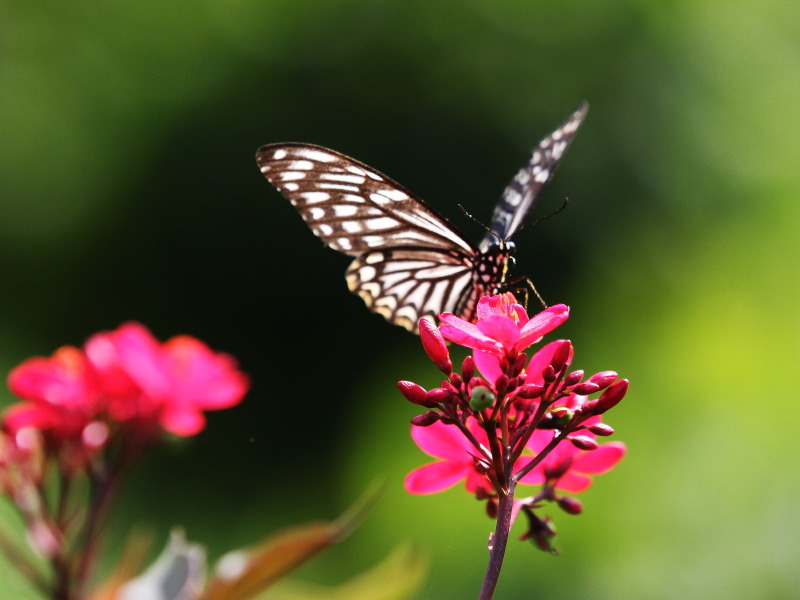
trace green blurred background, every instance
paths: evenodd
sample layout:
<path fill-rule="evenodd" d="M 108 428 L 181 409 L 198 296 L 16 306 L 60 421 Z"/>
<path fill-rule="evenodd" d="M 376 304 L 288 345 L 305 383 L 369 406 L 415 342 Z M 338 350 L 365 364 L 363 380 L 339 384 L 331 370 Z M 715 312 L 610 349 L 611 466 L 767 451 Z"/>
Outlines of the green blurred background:
<path fill-rule="evenodd" d="M 307 581 L 334 584 L 374 564 L 401 542 L 413 542 L 430 560 L 431 573 L 417 597 L 431 600 L 476 597 L 485 566 L 489 521 L 462 488 L 431 497 L 408 497 L 401 488 L 405 473 L 427 460 L 408 437 L 408 420 L 416 411 L 394 391 L 399 378 L 433 386 L 438 377 L 413 336 L 382 321 L 346 291 L 343 275 L 348 259 L 322 247 L 287 202 L 264 181 L 253 160 L 257 146 L 276 141 L 304 141 L 331 147 L 372 165 L 411 188 L 479 240 L 480 228 L 459 215 L 458 202 L 483 220 L 533 145 L 586 99 L 592 108 L 539 209 L 548 213 L 570 197 L 569 210 L 517 236 L 518 263 L 550 303 L 567 302 L 574 312 L 563 333 L 576 343 L 576 367 L 615 370 L 632 380 L 631 394 L 607 419 L 630 449 L 623 463 L 582 496 L 586 511 L 579 517 L 556 514 L 562 556 L 553 559 L 520 542 L 511 543 L 497 598 L 796 598 L 800 587 L 800 464 L 796 457 L 797 391 L 782 389 L 799 364 L 800 3 L 778 0 L 620 1 L 346 1 L 264 0 L 23 2 L 0 3 L 0 364 L 3 374 L 20 361 L 134 318 L 163 338 L 186 332 L 238 357 L 255 384 L 241 407 L 211 416 L 208 430 L 196 439 L 166 445 L 138 468 L 115 515 L 113 550 L 133 523 L 146 525 L 163 538 L 169 525 L 181 524 L 215 556 L 284 525 L 338 515 L 378 476 L 388 487 L 379 508 L 354 536 L 297 575 Z M 0 576 L 19 599 L 36 597 L 4 562 Z M 18 527 L 5 505 L 2 520 Z"/>

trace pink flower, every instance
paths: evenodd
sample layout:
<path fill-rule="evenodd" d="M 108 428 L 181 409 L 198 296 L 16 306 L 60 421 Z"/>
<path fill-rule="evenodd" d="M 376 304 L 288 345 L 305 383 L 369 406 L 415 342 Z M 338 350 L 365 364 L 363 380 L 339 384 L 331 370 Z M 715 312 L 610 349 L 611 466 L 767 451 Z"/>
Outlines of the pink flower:
<path fill-rule="evenodd" d="M 194 435 L 203 429 L 206 421 L 202 411 L 227 408 L 240 402 L 249 386 L 247 377 L 239 371 L 233 358 L 224 354 L 216 354 L 200 341 L 188 336 L 177 336 L 161 344 L 139 323 L 126 323 L 113 332 L 99 333 L 89 339 L 85 346 L 88 359 L 96 371 L 107 393 L 109 417 L 117 421 L 157 422 L 166 430 L 180 436 Z"/>
<path fill-rule="evenodd" d="M 233 358 L 227 355 L 215 353 L 197 339 L 179 335 L 164 343 L 159 343 L 143 325 L 128 322 L 114 331 L 98 333 L 88 340 L 83 350 L 72 347 L 60 348 L 49 358 L 38 357 L 26 360 L 11 372 L 8 383 L 11 391 L 25 401 L 11 407 L 4 415 L 4 425 L 14 431 L 26 426 L 49 432 L 56 439 L 79 437 L 87 426 L 98 420 L 121 422 L 148 429 L 158 426 L 174 434 L 183 436 L 194 435 L 203 429 L 205 422 L 203 411 L 230 407 L 240 402 L 249 386 L 247 377 L 239 371 Z"/>
<path fill-rule="evenodd" d="M 485 476 L 476 470 L 474 457 L 478 455 L 478 451 L 457 427 L 438 421 L 426 427 L 411 426 L 411 435 L 418 446 L 426 453 L 441 460 L 419 467 L 407 475 L 405 482 L 406 491 L 415 494 L 429 494 L 439 492 L 451 487 L 463 479 L 466 479 L 466 489 L 473 494 L 478 488 L 492 489 Z M 467 427 L 485 449 L 488 441 L 485 433 L 474 420 L 470 419 Z"/>
<path fill-rule="evenodd" d="M 474 350 L 473 354 L 477 368 L 489 381 L 494 381 L 501 374 L 500 359 L 504 357 L 514 359 L 521 352 L 566 321 L 569 315 L 569 308 L 565 305 L 561 304 L 550 307 L 530 318 L 526 315 L 525 309 L 515 301 L 513 294 L 505 293 L 500 295 L 481 298 L 478 305 L 478 321 L 474 324 L 459 318 L 451 313 L 444 313 L 439 316 L 443 323 L 440 328 L 442 335 L 449 340 Z"/>
<path fill-rule="evenodd" d="M 560 490 L 573 493 L 579 493 L 587 489 L 592 483 L 591 475 L 601 474 L 610 471 L 623 458 L 627 448 L 622 442 L 609 442 L 589 451 L 579 449 L 564 439 L 545 458 L 545 459 L 521 479 L 521 483 L 536 485 L 544 483 L 548 474 L 564 472 L 558 479 L 555 487 Z M 536 430 L 526 446 L 536 456 L 553 438 L 553 431 Z M 584 423 L 588 425 L 600 422 L 600 417 L 593 417 Z M 594 439 L 595 435 L 587 431 L 581 431 L 581 435 Z M 519 464 L 521 469 L 527 462 L 521 460 Z"/>
<path fill-rule="evenodd" d="M 12 370 L 8 377 L 9 389 L 17 396 L 27 401 L 13 405 L 4 414 L 4 425 L 15 432 L 27 426 L 48 432 L 57 439 L 77 436 L 98 414 L 102 408 L 100 393 L 94 376 L 84 354 L 78 348 L 66 346 L 55 351 L 51 358 L 37 357 L 28 359 Z"/>

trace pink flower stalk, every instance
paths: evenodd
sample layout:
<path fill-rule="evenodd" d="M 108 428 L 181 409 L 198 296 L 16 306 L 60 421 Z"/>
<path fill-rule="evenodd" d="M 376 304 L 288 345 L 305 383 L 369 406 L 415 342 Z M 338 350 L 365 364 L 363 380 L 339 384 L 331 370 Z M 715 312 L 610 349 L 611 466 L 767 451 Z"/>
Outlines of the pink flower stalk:
<path fill-rule="evenodd" d="M 491 559 L 481 598 L 490 598 L 498 575 L 511 525 L 518 514 L 525 513 L 529 526 L 523 538 L 532 540 L 542 549 L 553 551 L 551 542 L 556 532 L 548 520 L 535 514 L 545 502 L 554 502 L 567 514 L 579 514 L 582 509 L 579 500 L 560 493 L 578 494 L 591 486 L 593 476 L 612 470 L 625 454 L 625 445 L 618 442 L 600 444 L 596 437 L 613 435 L 613 429 L 601 421 L 600 415 L 617 405 L 627 393 L 628 382 L 612 371 L 602 371 L 586 378 L 582 370 L 569 371 L 575 352 L 569 340 L 557 340 L 540 347 L 529 360 L 525 352 L 569 317 L 569 307 L 557 304 L 530 318 L 510 293 L 480 299 L 475 324 L 448 313 L 442 314 L 438 333 L 431 323 L 419 324 L 425 350 L 447 377 L 437 388 L 428 390 L 410 381 L 399 382 L 399 389 L 410 402 L 430 410 L 412 419 L 412 438 L 423 451 L 438 460 L 415 469 L 405 478 L 407 492 L 424 495 L 444 490 L 464 479 L 467 491 L 487 502 L 487 513 L 498 520 L 490 545 Z M 461 373 L 454 372 L 443 338 L 473 350 L 463 363 Z M 540 485 L 539 493 L 522 500 L 513 499 L 518 484 Z"/>

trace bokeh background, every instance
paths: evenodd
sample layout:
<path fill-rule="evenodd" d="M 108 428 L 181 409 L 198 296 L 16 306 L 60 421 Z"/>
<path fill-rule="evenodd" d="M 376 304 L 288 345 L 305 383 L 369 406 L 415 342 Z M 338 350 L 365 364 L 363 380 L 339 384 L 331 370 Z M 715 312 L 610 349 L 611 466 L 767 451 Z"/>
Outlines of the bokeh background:
<path fill-rule="evenodd" d="M 10 2 L 0 4 L 0 362 L 4 374 L 18 362 L 132 319 L 146 323 L 161 339 L 186 332 L 238 357 L 255 384 L 241 407 L 211 416 L 207 432 L 192 440 L 167 444 L 138 468 L 114 517 L 110 558 L 133 524 L 149 527 L 162 540 L 171 524 L 180 524 L 215 557 L 281 526 L 339 515 L 377 477 L 388 486 L 379 507 L 354 536 L 297 574 L 304 581 L 333 585 L 373 565 L 401 543 L 410 542 L 428 559 L 431 571 L 418 599 L 475 597 L 483 576 L 490 522 L 461 487 L 432 497 L 408 497 L 401 488 L 405 473 L 428 460 L 408 438 L 408 419 L 417 413 L 394 389 L 399 378 L 431 385 L 438 379 L 414 337 L 367 312 L 343 283 L 348 259 L 324 248 L 256 169 L 253 152 L 264 143 L 299 140 L 324 145 L 358 158 L 405 184 L 479 240 L 480 229 L 459 214 L 457 202 L 487 221 L 495 201 L 534 144 L 586 99 L 592 109 L 540 205 L 545 214 L 570 197 L 569 210 L 517 235 L 518 264 L 550 302 L 567 302 L 574 312 L 563 333 L 577 344 L 576 367 L 616 370 L 633 381 L 630 395 L 607 418 L 630 448 L 624 461 L 583 496 L 583 516 L 555 515 L 562 555 L 555 559 L 519 542 L 511 543 L 497 598 L 795 598 L 800 587 L 800 464 L 797 458 L 800 270 L 800 3 L 778 0 L 620 1 L 431 0 L 402 2 L 275 0 Z M 4 561 L 0 577 L 16 599 L 37 597 Z M 5 528 L 19 529 L 6 505 L 0 513 Z"/>

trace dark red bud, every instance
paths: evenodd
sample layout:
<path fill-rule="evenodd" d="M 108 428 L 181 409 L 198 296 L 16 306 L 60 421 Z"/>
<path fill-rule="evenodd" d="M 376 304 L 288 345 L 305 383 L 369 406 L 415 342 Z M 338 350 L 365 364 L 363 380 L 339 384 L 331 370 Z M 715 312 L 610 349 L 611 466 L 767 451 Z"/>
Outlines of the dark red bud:
<path fill-rule="evenodd" d="M 398 381 L 397 386 L 402 395 L 409 401 L 415 404 L 430 407 L 427 401 L 427 391 L 417 384 L 410 381 Z"/>
<path fill-rule="evenodd" d="M 550 383 L 554 382 L 556 378 L 556 372 L 552 365 L 547 365 L 542 372 L 542 377 L 545 382 Z"/>
<path fill-rule="evenodd" d="M 468 383 L 474 375 L 475 367 L 473 356 L 469 355 L 462 362 L 461 374 L 463 381 Z"/>
<path fill-rule="evenodd" d="M 629 384 L 628 379 L 622 379 L 615 382 L 602 393 L 592 414 L 598 415 L 603 413 L 617 405 L 623 399 L 627 392 Z"/>
<path fill-rule="evenodd" d="M 598 385 L 600 389 L 604 389 L 613 383 L 617 379 L 618 375 L 615 371 L 603 371 L 595 374 L 590 377 L 587 381 L 594 383 Z"/>
<path fill-rule="evenodd" d="M 426 402 L 429 407 L 437 406 L 442 403 L 448 400 L 453 394 L 450 390 L 442 388 L 435 388 L 435 389 L 428 391 L 426 395 Z"/>
<path fill-rule="evenodd" d="M 569 456 L 555 464 L 543 467 L 545 476 L 548 480 L 553 480 L 558 479 L 566 473 L 572 465 L 573 460 L 571 456 Z"/>
<path fill-rule="evenodd" d="M 537 398 L 541 396 L 544 390 L 543 386 L 535 384 L 523 384 L 519 389 L 517 393 L 518 396 L 525 399 L 532 399 Z"/>
<path fill-rule="evenodd" d="M 568 374 L 563 383 L 567 386 L 571 386 L 576 384 L 581 381 L 584 375 L 584 370 L 577 370 Z"/>
<path fill-rule="evenodd" d="M 514 366 L 515 372 L 519 372 L 525 367 L 527 360 L 527 355 L 524 353 L 520 353 L 517 357 Z"/>
<path fill-rule="evenodd" d="M 496 380 L 495 384 L 495 388 L 500 395 L 504 394 L 507 389 L 508 389 L 509 385 L 509 378 L 505 374 L 501 374 Z"/>
<path fill-rule="evenodd" d="M 411 424 L 417 426 L 422 427 L 426 427 L 431 425 L 440 419 L 440 413 L 433 411 L 429 411 L 411 419 Z"/>
<path fill-rule="evenodd" d="M 602 436 L 609 436 L 613 434 L 614 430 L 611 426 L 604 423 L 597 423 L 587 427 L 588 430 L 597 435 Z"/>
<path fill-rule="evenodd" d="M 555 349 L 551 363 L 554 370 L 558 371 L 565 367 L 569 363 L 571 354 L 572 346 L 570 340 L 563 340 Z"/>
<path fill-rule="evenodd" d="M 422 318 L 419 322 L 419 333 L 422 344 L 425 351 L 431 359 L 441 371 L 448 375 L 452 372 L 452 364 L 446 343 L 438 327 L 429 318 Z"/>
<path fill-rule="evenodd" d="M 574 386 L 571 391 L 575 394 L 582 396 L 587 396 L 600 390 L 598 385 L 594 383 L 589 382 L 585 382 Z"/>
<path fill-rule="evenodd" d="M 487 500 L 486 508 L 487 516 L 491 519 L 496 519 L 498 514 L 498 505 L 496 499 L 491 498 Z"/>
<path fill-rule="evenodd" d="M 576 499 L 572 497 L 562 497 L 558 499 L 558 503 L 559 507 L 567 513 L 572 515 L 576 515 L 582 513 L 582 504 Z"/>
<path fill-rule="evenodd" d="M 564 406 L 560 406 L 551 409 L 549 414 L 554 418 L 558 419 L 571 418 L 573 412 L 568 408 Z"/>
<path fill-rule="evenodd" d="M 569 436 L 566 438 L 576 447 L 580 449 L 589 451 L 598 448 L 598 443 L 592 438 L 587 436 L 580 435 L 576 436 Z"/>
<path fill-rule="evenodd" d="M 455 373 L 451 373 L 450 378 L 450 383 L 456 388 L 460 388 L 463 382 L 462 378 L 459 374 L 454 372 Z"/>

